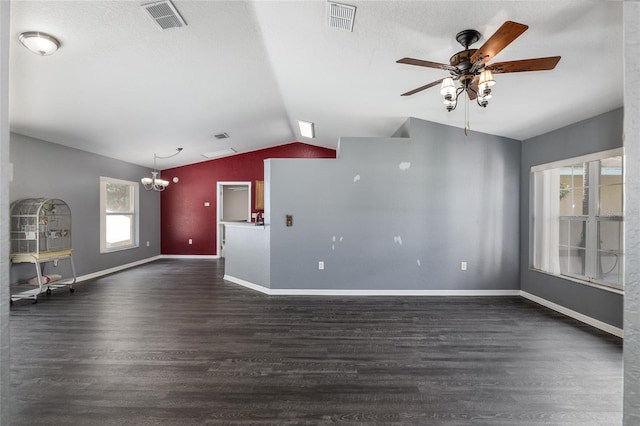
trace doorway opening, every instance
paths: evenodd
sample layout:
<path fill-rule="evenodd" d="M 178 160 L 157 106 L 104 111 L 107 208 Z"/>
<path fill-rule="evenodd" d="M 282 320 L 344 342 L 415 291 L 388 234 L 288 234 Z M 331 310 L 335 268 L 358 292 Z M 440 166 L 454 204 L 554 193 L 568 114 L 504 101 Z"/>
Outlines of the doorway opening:
<path fill-rule="evenodd" d="M 236 182 L 218 182 L 217 187 L 217 248 L 217 252 L 220 258 L 224 258 L 225 232 L 225 223 L 234 223 L 251 222 L 251 197 L 252 191 L 251 182 L 240 181 Z"/>

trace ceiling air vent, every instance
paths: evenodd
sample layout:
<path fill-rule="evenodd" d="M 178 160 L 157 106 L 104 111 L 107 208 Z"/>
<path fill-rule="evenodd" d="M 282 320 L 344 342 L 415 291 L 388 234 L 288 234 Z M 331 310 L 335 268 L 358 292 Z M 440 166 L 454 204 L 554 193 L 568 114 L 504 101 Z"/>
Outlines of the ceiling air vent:
<path fill-rule="evenodd" d="M 225 139 L 230 137 L 228 133 L 226 132 L 222 132 L 224 133 L 214 134 L 214 137 L 219 140 L 221 139 Z"/>
<path fill-rule="evenodd" d="M 171 28 L 179 28 L 187 25 L 173 4 L 168 0 L 158 2 L 150 3 L 142 5 L 142 6 L 156 23 L 164 30 Z"/>
<path fill-rule="evenodd" d="M 335 28 L 347 31 L 352 32 L 354 23 L 356 7 L 349 5 L 341 4 L 333 2 L 327 2 L 328 22 L 328 26 L 331 28 Z"/>

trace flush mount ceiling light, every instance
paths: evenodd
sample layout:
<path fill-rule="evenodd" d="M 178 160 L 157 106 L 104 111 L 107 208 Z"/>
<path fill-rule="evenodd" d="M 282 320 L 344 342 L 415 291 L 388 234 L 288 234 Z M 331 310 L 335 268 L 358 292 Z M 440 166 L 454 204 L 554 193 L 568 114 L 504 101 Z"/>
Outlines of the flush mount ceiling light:
<path fill-rule="evenodd" d="M 54 37 L 45 33 L 34 31 L 31 31 L 20 34 L 19 39 L 24 46 L 32 52 L 41 56 L 47 56 L 53 54 L 60 46 L 60 42 Z"/>
<path fill-rule="evenodd" d="M 177 148 L 176 150 L 177 152 L 171 155 L 162 157 L 154 154 L 154 170 L 151 172 L 152 176 L 150 177 L 145 177 L 140 180 L 146 190 L 152 190 L 160 192 L 165 190 L 168 185 L 169 185 L 169 181 L 160 178 L 160 173 L 157 171 L 156 162 L 157 159 L 167 159 L 175 156 L 179 154 L 184 148 Z"/>
<path fill-rule="evenodd" d="M 308 138 L 315 138 L 314 122 L 310 122 L 301 120 L 298 120 L 299 127 L 301 135 L 302 136 Z"/>

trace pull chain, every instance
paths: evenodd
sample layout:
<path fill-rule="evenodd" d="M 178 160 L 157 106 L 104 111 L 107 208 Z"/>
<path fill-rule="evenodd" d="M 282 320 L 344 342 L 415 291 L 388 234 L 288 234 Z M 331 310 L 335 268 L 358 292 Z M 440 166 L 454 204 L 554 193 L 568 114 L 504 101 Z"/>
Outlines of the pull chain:
<path fill-rule="evenodd" d="M 470 102 L 468 93 L 465 91 L 466 98 L 465 107 L 465 125 L 464 132 L 466 137 L 468 134 L 468 130 L 470 130 L 469 119 L 469 104 Z"/>

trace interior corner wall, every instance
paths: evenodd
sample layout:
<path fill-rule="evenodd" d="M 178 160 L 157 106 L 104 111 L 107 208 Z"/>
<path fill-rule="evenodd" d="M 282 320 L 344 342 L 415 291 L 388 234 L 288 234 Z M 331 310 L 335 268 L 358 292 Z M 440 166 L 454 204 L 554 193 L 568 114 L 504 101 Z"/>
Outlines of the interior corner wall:
<path fill-rule="evenodd" d="M 638 190 L 640 183 L 640 87 L 637 83 L 637 77 L 640 73 L 640 1 L 624 1 L 624 7 L 624 116 L 624 142 L 627 167 L 625 171 L 625 214 L 626 218 L 625 229 L 625 282 L 629 284 L 625 289 L 624 312 L 624 388 L 623 425 L 640 425 L 640 267 L 640 194 Z"/>
<path fill-rule="evenodd" d="M 618 109 L 527 140 L 522 143 L 521 206 L 520 230 L 521 234 L 521 266 L 521 290 L 608 324 L 622 329 L 623 309 L 623 296 L 615 293 L 536 271 L 530 269 L 532 240 L 530 205 L 530 171 L 532 166 L 622 147 L 623 109 Z"/>
<path fill-rule="evenodd" d="M 9 205 L 9 195 L 10 163 L 9 154 L 10 148 L 9 121 L 9 48 L 11 40 L 10 17 L 11 5 L 10 1 L 0 1 L 0 227 L 0 349 L 0 425 L 9 425 L 11 400 L 10 396 L 11 388 L 10 341 L 10 307 L 7 301 L 10 297 L 9 274 L 9 235 L 10 221 L 8 217 Z"/>
<path fill-rule="evenodd" d="M 161 253 L 168 255 L 219 255 L 216 248 L 217 232 L 216 226 L 217 208 L 217 183 L 221 181 L 252 181 L 251 211 L 255 213 L 255 180 L 264 180 L 264 160 L 268 158 L 335 158 L 337 151 L 329 149 L 297 142 L 284 145 L 202 162 L 180 167 L 163 170 L 161 175 L 170 181 L 177 177 L 178 183 L 173 183 L 161 194 L 161 234 L 162 238 Z M 191 238 L 193 244 L 188 244 Z"/>
<path fill-rule="evenodd" d="M 270 160 L 269 190 L 270 194 L 271 272 L 271 289 L 356 290 L 514 290 L 519 289 L 519 205 L 520 141 L 472 132 L 466 138 L 462 129 L 411 118 L 409 138 L 340 138 L 340 158 L 333 160 Z M 292 215 L 292 226 L 286 226 L 286 215 Z M 461 270 L 461 262 L 467 262 L 468 270 Z M 324 261 L 324 271 L 318 268 L 318 261 Z"/>
<path fill-rule="evenodd" d="M 26 198 L 58 198 L 66 202 L 70 207 L 72 216 L 72 246 L 75 269 L 78 276 L 91 274 L 154 257 L 160 254 L 160 236 L 159 193 L 140 189 L 140 207 L 139 238 L 140 244 L 138 248 L 102 254 L 100 252 L 100 176 L 139 182 L 141 177 L 149 174 L 148 168 L 121 161 L 18 134 L 12 133 L 10 137 L 10 157 L 13 164 L 13 180 L 10 186 L 10 201 Z M 11 282 L 35 275 L 32 264 L 17 264 L 12 267 Z M 61 275 L 67 276 L 71 273 L 68 262 L 60 262 L 58 267 Z M 149 240 L 149 248 L 145 245 Z"/>

